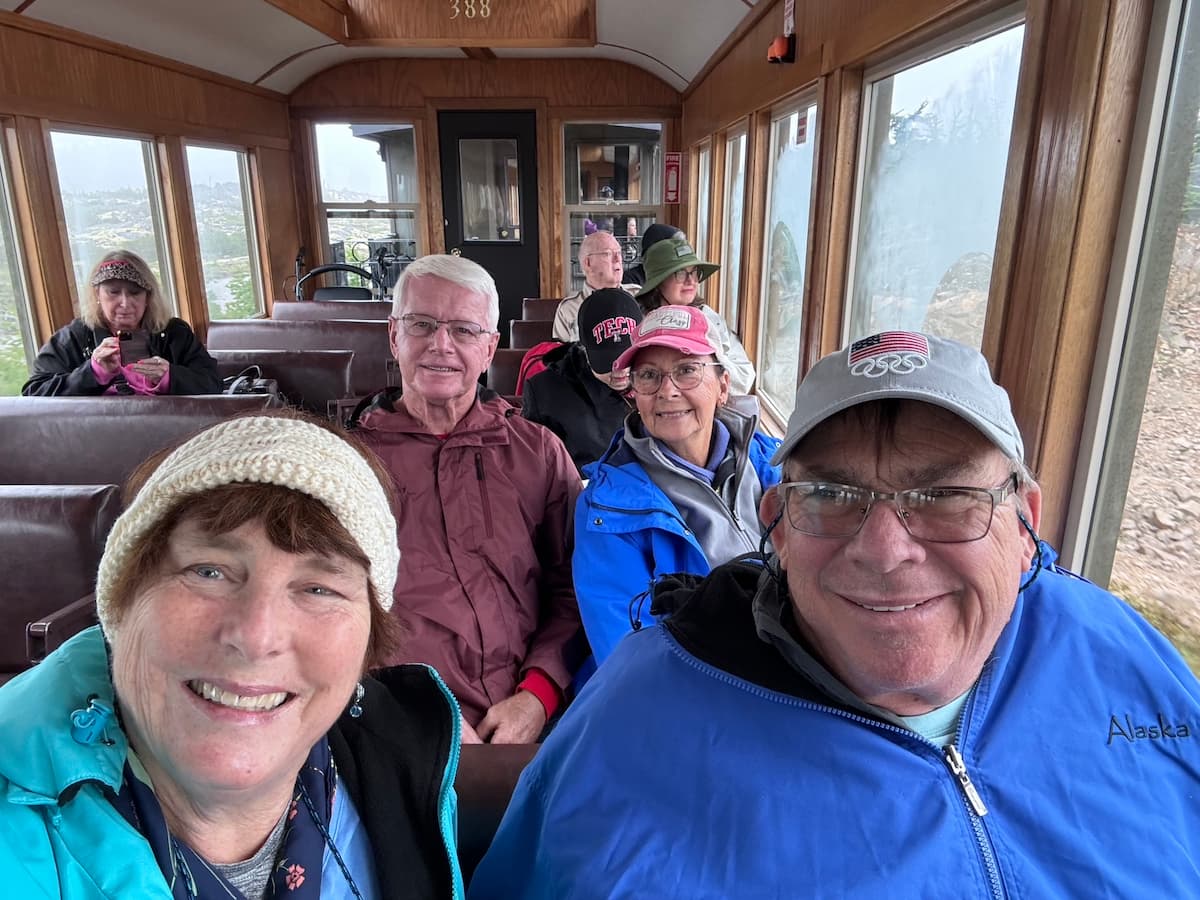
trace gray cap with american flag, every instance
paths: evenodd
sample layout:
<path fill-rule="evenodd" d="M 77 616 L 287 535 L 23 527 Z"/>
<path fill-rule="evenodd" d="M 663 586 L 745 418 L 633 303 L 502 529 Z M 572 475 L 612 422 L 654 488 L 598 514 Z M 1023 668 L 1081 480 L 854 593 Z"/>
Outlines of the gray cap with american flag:
<path fill-rule="evenodd" d="M 973 425 L 1009 457 L 1024 462 L 1023 441 L 1014 419 L 1008 394 L 993 379 L 986 359 L 977 350 L 952 340 L 915 332 L 887 331 L 864 338 L 818 361 L 804 378 L 797 391 L 794 410 L 789 419 L 786 437 L 771 461 L 780 465 L 812 429 L 829 417 L 854 405 L 881 399 L 913 399 L 948 409 Z"/>

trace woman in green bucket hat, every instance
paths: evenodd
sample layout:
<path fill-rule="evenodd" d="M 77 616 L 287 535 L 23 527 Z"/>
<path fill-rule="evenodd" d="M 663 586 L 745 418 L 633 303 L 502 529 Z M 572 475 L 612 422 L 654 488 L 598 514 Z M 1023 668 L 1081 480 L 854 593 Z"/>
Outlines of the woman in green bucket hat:
<path fill-rule="evenodd" d="M 746 394 L 750 392 L 756 377 L 755 369 L 738 339 L 729 330 L 721 316 L 706 305 L 698 296 L 698 285 L 721 268 L 716 264 L 701 261 L 685 237 L 675 237 L 652 244 L 643 259 L 646 280 L 636 298 L 646 313 L 665 305 L 693 306 L 701 309 L 709 323 L 710 339 L 717 345 L 731 379 L 731 391 L 736 394 Z"/>

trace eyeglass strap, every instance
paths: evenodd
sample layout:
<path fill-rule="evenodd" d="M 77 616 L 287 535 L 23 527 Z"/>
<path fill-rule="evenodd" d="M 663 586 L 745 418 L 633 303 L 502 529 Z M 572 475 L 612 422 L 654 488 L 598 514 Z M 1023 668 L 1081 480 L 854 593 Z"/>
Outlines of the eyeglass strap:
<path fill-rule="evenodd" d="M 1021 524 L 1034 542 L 1035 553 L 1032 565 L 1033 571 L 1018 588 L 1018 593 L 1022 592 L 1032 585 L 1044 567 L 1044 559 L 1041 540 L 1031 525 L 1018 509 L 1017 516 Z"/>

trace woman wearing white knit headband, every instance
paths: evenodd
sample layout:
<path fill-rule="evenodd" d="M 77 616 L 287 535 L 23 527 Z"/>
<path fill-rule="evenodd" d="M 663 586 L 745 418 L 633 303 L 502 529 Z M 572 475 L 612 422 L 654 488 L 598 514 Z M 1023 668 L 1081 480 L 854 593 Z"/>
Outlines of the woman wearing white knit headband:
<path fill-rule="evenodd" d="M 462 897 L 462 881 L 456 858 L 453 782 L 460 736 L 457 704 L 435 673 L 424 665 L 389 669 L 376 681 L 363 674 L 397 640 L 391 606 L 398 559 L 389 477 L 358 444 L 320 421 L 285 412 L 222 422 L 137 470 L 100 564 L 96 592 L 100 627 L 78 634 L 40 665 L 0 688 L 0 867 L 8 896 L 213 898 L 306 897 Z"/>

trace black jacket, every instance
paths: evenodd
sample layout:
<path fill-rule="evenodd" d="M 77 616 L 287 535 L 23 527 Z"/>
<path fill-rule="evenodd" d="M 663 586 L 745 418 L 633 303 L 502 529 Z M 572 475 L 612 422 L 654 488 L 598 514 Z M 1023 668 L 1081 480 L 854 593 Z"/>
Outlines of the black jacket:
<path fill-rule="evenodd" d="M 570 343 L 550 351 L 542 358 L 548 368 L 525 383 L 521 412 L 524 417 L 547 427 L 562 440 L 578 469 L 601 458 L 631 408 L 631 404 L 592 375 L 585 352 L 579 343 Z"/>
<path fill-rule="evenodd" d="M 112 385 L 102 385 L 97 380 L 91 366 L 91 354 L 98 344 L 112 334 L 102 326 L 94 329 L 77 319 L 56 332 L 39 351 L 31 376 L 22 388 L 22 394 L 27 396 L 76 395 L 101 395 Z M 215 360 L 209 355 L 188 324 L 181 319 L 171 318 L 163 331 L 149 334 L 148 344 L 152 353 L 170 362 L 169 394 L 221 394 L 223 387 Z M 118 374 L 116 381 L 124 381 Z"/>
<path fill-rule="evenodd" d="M 453 897 L 451 865 L 441 833 L 439 796 L 452 751 L 458 751 L 453 741 L 454 711 L 425 666 L 409 665 L 380 670 L 361 680 L 365 688 L 360 718 L 344 713 L 327 735 L 340 780 L 350 794 L 370 838 L 380 896 L 392 900 Z"/>

